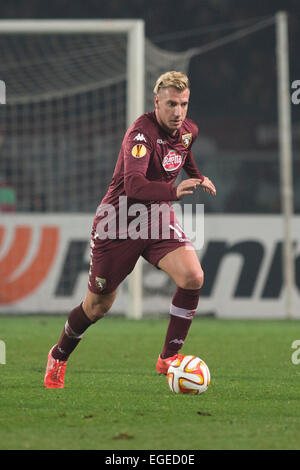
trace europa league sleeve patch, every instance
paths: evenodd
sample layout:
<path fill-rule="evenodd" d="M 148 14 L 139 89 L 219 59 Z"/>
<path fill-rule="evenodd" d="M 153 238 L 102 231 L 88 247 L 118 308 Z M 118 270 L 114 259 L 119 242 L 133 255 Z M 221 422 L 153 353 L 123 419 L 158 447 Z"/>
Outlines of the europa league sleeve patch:
<path fill-rule="evenodd" d="M 146 147 L 142 144 L 137 144 L 136 146 L 135 144 L 131 151 L 131 155 L 135 158 L 140 158 L 145 156 L 147 152 L 147 151 Z"/>

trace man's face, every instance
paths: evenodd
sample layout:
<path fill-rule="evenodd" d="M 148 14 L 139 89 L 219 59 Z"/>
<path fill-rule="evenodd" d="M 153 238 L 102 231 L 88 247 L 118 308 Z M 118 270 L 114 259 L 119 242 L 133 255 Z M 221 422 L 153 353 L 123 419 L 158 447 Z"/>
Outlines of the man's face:
<path fill-rule="evenodd" d="M 169 134 L 174 135 L 180 128 L 187 114 L 190 92 L 189 88 L 183 91 L 179 91 L 173 87 L 169 87 L 167 88 L 161 88 L 158 93 L 154 98 L 156 117 L 158 122 Z"/>

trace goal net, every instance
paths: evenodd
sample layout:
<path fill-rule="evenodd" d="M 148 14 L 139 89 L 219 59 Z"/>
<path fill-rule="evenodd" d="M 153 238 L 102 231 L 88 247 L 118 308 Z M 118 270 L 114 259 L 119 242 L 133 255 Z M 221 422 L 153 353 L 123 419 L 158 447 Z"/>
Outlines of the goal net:
<path fill-rule="evenodd" d="M 1 79 L 6 86 L 6 104 L 0 107 L 0 207 L 2 223 L 0 234 L 0 260 L 2 255 L 2 269 L 3 281 L 0 285 L 0 306 L 11 308 L 12 304 L 7 300 L 16 298 L 18 293 L 7 295 L 8 290 L 17 289 L 14 280 L 18 272 L 12 272 L 7 254 L 17 226 L 38 221 L 41 214 L 51 220 L 69 220 L 69 234 L 78 232 L 78 221 L 72 226 L 71 215 L 88 215 L 88 234 L 98 204 L 106 192 L 111 179 L 122 140 L 127 127 L 145 110 L 151 110 L 153 106 L 153 86 L 158 75 L 170 68 L 187 70 L 188 54 L 167 54 L 144 39 L 144 24 L 141 20 L 91 21 L 19 21 L 9 20 L 1 22 L 0 43 Z M 83 260 L 87 268 L 88 254 L 81 258 L 82 248 L 78 240 L 77 249 L 73 250 L 68 269 L 61 268 L 65 275 L 57 275 L 59 284 L 54 290 L 60 297 L 67 296 L 73 288 L 74 275 L 82 266 Z M 130 304 L 129 310 L 140 309 L 141 294 L 140 275 L 131 287 L 137 301 Z M 6 213 L 13 212 L 13 219 L 3 219 Z M 20 218 L 23 214 L 31 217 L 24 222 Z M 28 282 L 28 277 L 24 276 L 23 285 Z M 128 307 L 123 304 L 122 308 L 125 313 Z M 48 308 L 38 301 L 42 309 Z M 21 261 L 17 268 L 22 272 Z"/>
<path fill-rule="evenodd" d="M 238 29 L 230 33 L 220 32 L 183 41 L 182 51 L 172 51 L 171 43 L 156 44 L 144 39 L 143 24 L 133 21 L 53 21 L 4 21 L 1 26 L 0 43 L 1 79 L 6 85 L 6 104 L 0 107 L 0 205 L 2 221 L 6 212 L 13 212 L 14 216 L 30 215 L 32 221 L 42 215 L 53 221 L 62 220 L 62 226 L 71 233 L 79 232 L 77 215 L 82 215 L 82 224 L 86 223 L 88 234 L 95 209 L 107 190 L 125 130 L 138 115 L 153 108 L 153 86 L 160 73 L 173 69 L 189 72 L 192 88 L 190 115 L 200 127 L 200 134 L 194 152 L 200 169 L 214 181 L 218 189 L 218 197 L 214 203 L 205 195 L 188 198 L 184 202 L 204 202 L 206 212 L 275 212 L 280 210 L 280 198 L 278 191 L 280 173 L 277 150 L 277 81 L 274 19 L 258 27 Z M 68 247 L 64 245 L 60 254 L 64 261 L 51 288 L 61 298 L 74 291 L 74 273 L 84 269 L 85 286 L 88 267 L 88 246 L 79 233 L 76 248 L 71 239 Z M 151 306 L 152 296 L 161 288 L 169 296 L 172 291 L 171 281 L 153 275 L 151 267 L 144 270 L 144 289 L 148 296 L 145 306 L 146 312 Z M 141 277 L 138 273 L 129 298 L 136 296 L 135 310 L 139 316 L 141 312 Z M 0 271 L 10 243 L 4 238 L 5 224 L 0 224 Z M 7 287 L 3 284 L 0 288 L 0 301 Z M 2 267 L 2 273 L 8 276 L 9 269 Z M 119 307 L 125 311 L 129 308 L 123 304 Z M 19 274 L 15 270 L 11 280 Z M 255 142 L 249 144 L 254 136 Z"/>

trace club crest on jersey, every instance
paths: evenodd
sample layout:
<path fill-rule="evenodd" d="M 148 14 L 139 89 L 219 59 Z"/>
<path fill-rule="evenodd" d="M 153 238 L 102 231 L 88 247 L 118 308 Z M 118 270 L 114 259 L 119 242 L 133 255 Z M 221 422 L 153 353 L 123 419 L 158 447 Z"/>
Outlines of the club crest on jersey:
<path fill-rule="evenodd" d="M 132 148 L 131 153 L 134 158 L 140 158 L 145 156 L 147 151 L 145 146 L 142 144 L 137 144 Z"/>
<path fill-rule="evenodd" d="M 163 158 L 162 165 L 164 167 L 165 171 L 174 171 L 180 167 L 182 163 L 182 155 L 178 152 L 175 150 L 170 150 L 168 154 Z"/>
<path fill-rule="evenodd" d="M 188 134 L 183 134 L 182 137 L 182 143 L 185 148 L 187 148 L 191 145 L 192 139 L 192 133 L 186 133 Z"/>
<path fill-rule="evenodd" d="M 96 275 L 95 280 L 96 284 L 100 291 L 102 291 L 106 286 L 106 280 L 105 278 L 101 278 L 97 276 Z"/>

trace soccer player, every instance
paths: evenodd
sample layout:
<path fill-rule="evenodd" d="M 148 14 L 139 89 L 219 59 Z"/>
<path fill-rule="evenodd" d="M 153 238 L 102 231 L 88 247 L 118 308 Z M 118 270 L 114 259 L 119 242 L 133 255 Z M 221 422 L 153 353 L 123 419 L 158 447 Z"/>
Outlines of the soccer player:
<path fill-rule="evenodd" d="M 187 335 L 198 304 L 200 290 L 203 283 L 203 272 L 195 249 L 177 221 L 170 202 L 179 200 L 188 194 L 192 194 L 197 187 L 201 187 L 212 195 L 217 194 L 213 183 L 197 169 L 191 149 L 198 134 L 198 129 L 195 123 L 186 117 L 189 103 L 190 91 L 188 76 L 180 72 L 170 71 L 158 77 L 154 90 L 154 110 L 139 117 L 127 131 L 124 137 L 110 185 L 96 212 L 91 235 L 91 260 L 87 292 L 83 302 L 70 312 L 58 342 L 50 349 L 44 380 L 45 388 L 63 388 L 65 371 L 68 358 L 82 338 L 85 331 L 108 312 L 112 305 L 116 296 L 118 286 L 134 268 L 138 258 L 142 256 L 153 265 L 168 274 L 175 282 L 177 287 L 171 302 L 169 322 L 164 343 L 156 365 L 157 373 L 166 374 L 170 363 L 177 357 Z M 133 214 L 137 203 L 144 208 L 144 218 L 139 220 L 143 236 L 137 237 L 130 234 L 130 226 L 134 219 Z M 182 167 L 189 177 L 176 186 L 175 181 Z M 124 222 L 120 223 L 124 213 L 124 208 L 129 216 Z M 162 229 L 163 225 L 169 229 L 168 233 Z"/>

